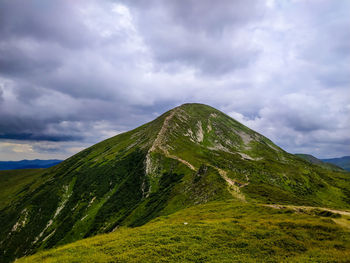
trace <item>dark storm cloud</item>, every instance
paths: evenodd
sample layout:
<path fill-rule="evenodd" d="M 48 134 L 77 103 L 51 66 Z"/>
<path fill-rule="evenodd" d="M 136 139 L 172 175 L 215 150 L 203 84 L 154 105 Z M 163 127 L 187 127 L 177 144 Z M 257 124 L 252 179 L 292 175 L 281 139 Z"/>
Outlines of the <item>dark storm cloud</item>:
<path fill-rule="evenodd" d="M 2 109 L 0 113 L 0 138 L 5 139 L 44 141 L 78 141 L 97 137 L 93 134 L 96 130 L 96 122 L 101 121 L 101 116 L 106 120 L 110 121 L 111 125 L 105 127 L 117 131 L 122 131 L 127 129 L 136 123 L 141 124 L 139 117 L 142 113 L 135 111 L 126 105 L 119 105 L 115 102 L 101 101 L 97 100 L 75 99 L 68 100 L 64 97 L 55 96 L 48 98 L 50 102 L 46 102 L 42 105 L 39 105 L 44 98 L 36 95 L 30 100 L 23 94 L 21 94 L 18 101 L 13 102 L 11 106 L 17 110 L 17 112 L 6 109 L 6 105 L 0 105 Z M 113 123 L 115 119 L 123 121 Z M 62 105 L 53 105 L 56 99 L 57 104 Z"/>
<path fill-rule="evenodd" d="M 185 2 L 177 1 L 153 1 L 149 7 L 149 1 L 126 1 L 131 5 L 136 17 L 137 24 L 155 59 L 164 67 L 180 67 L 185 66 L 192 67 L 199 72 L 203 73 L 202 77 L 206 75 L 221 75 L 240 68 L 245 67 L 254 60 L 259 53 L 258 49 L 249 44 L 250 39 L 245 39 L 241 30 L 253 30 L 253 28 L 244 27 L 250 23 L 258 21 L 263 17 L 264 11 L 264 5 L 262 1 L 240 1 L 234 1 L 224 0 L 213 3 L 211 0 L 200 1 L 190 0 Z"/>
<path fill-rule="evenodd" d="M 39 1 L 2 1 L 1 5 L 0 24 L 0 78 L 1 85 L 0 126 L 0 138 L 5 139 L 27 140 L 67 141 L 88 139 L 95 141 L 101 134 L 92 135 L 95 130 L 96 122 L 103 120 L 116 120 L 114 124 L 109 125 L 107 129 L 116 131 L 125 130 L 135 123 L 140 124 L 136 117 L 131 116 L 134 109 L 127 104 L 133 98 L 124 94 L 128 87 L 133 73 L 128 74 L 133 49 L 129 47 L 119 48 L 127 44 L 128 38 L 118 42 L 127 32 L 122 27 L 116 28 L 114 24 L 119 22 L 121 15 L 104 15 L 111 10 L 102 5 L 98 5 L 93 1 L 80 2 L 60 1 L 45 2 Z M 106 28 L 108 37 L 101 35 Z M 110 3 L 106 3 L 108 8 L 112 7 Z M 91 20 L 95 15 L 98 19 Z"/>
<path fill-rule="evenodd" d="M 0 50 L 0 73 L 5 76 L 14 77 L 27 77 L 33 74 L 44 74 L 60 66 L 60 62 L 56 59 L 48 52 L 43 51 L 42 49 L 38 50 L 30 50 L 24 45 L 30 45 L 27 43 L 14 43 L 14 41 L 10 41 L 6 42 L 5 41 L 1 43 Z"/>
<path fill-rule="evenodd" d="M 5 0 L 0 2 L 0 146 L 0 159 L 8 158 L 46 156 L 63 158 L 93 143 L 151 120 L 170 108 L 185 102 L 199 102 L 209 104 L 224 111 L 270 138 L 288 151 L 313 153 L 321 157 L 349 154 L 350 141 L 350 77 L 350 19 L 346 11 L 350 9 L 349 1 L 326 1 L 223 0 L 217 1 L 205 0 L 167 1 L 163 0 L 131 1 L 108 1 L 82 0 L 73 1 Z"/>
<path fill-rule="evenodd" d="M 0 86 L 0 104 L 3 100 L 3 89 L 1 85 Z"/>
<path fill-rule="evenodd" d="M 60 134 L 56 131 L 53 133 L 47 129 L 52 123 L 58 122 L 61 120 L 53 118 L 44 120 L 37 119 L 33 117 L 18 117 L 18 116 L 0 113 L 0 117 L 1 121 L 0 126 L 0 139 L 4 139 L 41 141 L 73 141 L 82 140 L 83 138 L 78 132 L 71 129 L 67 131 L 62 131 Z"/>
<path fill-rule="evenodd" d="M 16 133 L 12 134 L 7 132 L 4 136 L 0 134 L 0 139 L 5 139 L 33 141 L 51 141 L 55 142 L 68 141 L 77 141 L 82 139 L 82 137 L 81 136 L 63 135 L 50 135 L 42 134 L 44 135 L 29 133 Z"/>
<path fill-rule="evenodd" d="M 92 36 L 85 26 L 84 21 L 80 20 L 79 7 L 80 1 L 69 1 L 65 0 L 61 1 L 44 2 L 39 0 L 24 1 L 16 0 L 5 0 L 1 2 L 0 17 L 0 33 L 4 38 L 15 39 L 39 39 L 43 41 L 54 42 L 70 48 L 80 48 L 89 44 L 89 40 L 93 40 Z"/>
<path fill-rule="evenodd" d="M 227 28 L 241 26 L 252 20 L 255 20 L 262 16 L 264 11 L 264 4 L 262 1 L 252 0 L 238 0 L 234 1 L 230 0 L 217 1 L 214 5 L 212 1 L 208 0 L 201 1 L 200 6 L 196 0 L 189 0 L 184 4 L 178 1 L 173 1 L 169 3 L 165 0 L 165 5 L 167 5 L 175 21 L 182 24 L 183 26 L 191 28 L 195 32 L 202 31 L 220 34 Z"/>
<path fill-rule="evenodd" d="M 29 85 L 36 88 L 41 87 L 49 89 L 53 89 L 77 98 L 87 98 L 116 99 L 120 94 L 117 89 L 128 88 L 124 80 L 128 78 L 127 69 L 128 61 L 132 60 L 124 49 L 118 52 L 120 45 L 126 45 L 127 38 L 118 42 L 127 32 L 120 32 L 124 30 L 116 29 L 108 38 L 101 35 L 105 27 L 105 21 L 110 28 L 114 29 L 113 21 L 118 23 L 118 19 L 109 21 L 102 17 L 106 11 L 92 1 L 83 2 L 79 1 L 55 1 L 44 3 L 40 1 L 4 1 L 1 8 L 2 12 L 0 16 L 2 20 L 0 24 L 0 33 L 2 37 L 0 41 L 0 74 L 5 77 L 16 78 L 27 86 L 19 89 L 30 89 Z M 98 15 L 101 11 L 100 21 L 90 20 L 94 15 Z"/>

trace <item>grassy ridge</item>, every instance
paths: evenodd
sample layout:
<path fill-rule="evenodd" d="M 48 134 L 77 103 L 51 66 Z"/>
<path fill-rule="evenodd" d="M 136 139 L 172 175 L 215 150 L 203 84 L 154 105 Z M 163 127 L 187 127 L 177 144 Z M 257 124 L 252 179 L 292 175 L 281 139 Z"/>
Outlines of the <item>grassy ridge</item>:
<path fill-rule="evenodd" d="M 110 234 L 101 235 L 34 255 L 30 257 L 19 259 L 18 263 L 31 262 L 162 262 L 347 262 L 350 257 L 350 231 L 334 223 L 331 213 L 324 213 L 323 216 L 294 211 L 290 209 L 277 209 L 233 201 L 212 202 L 182 210 L 172 215 L 159 217 L 143 226 L 134 228 L 121 228 Z M 343 216 L 343 219 L 349 222 L 350 218 Z"/>

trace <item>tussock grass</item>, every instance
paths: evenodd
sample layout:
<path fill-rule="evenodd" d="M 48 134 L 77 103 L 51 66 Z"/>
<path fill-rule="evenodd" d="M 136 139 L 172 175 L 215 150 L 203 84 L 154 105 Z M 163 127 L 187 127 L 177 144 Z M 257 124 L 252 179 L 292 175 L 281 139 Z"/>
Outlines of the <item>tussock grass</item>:
<path fill-rule="evenodd" d="M 277 209 L 230 200 L 228 201 L 212 202 L 182 210 L 172 215 L 159 217 L 141 227 L 129 228 L 123 227 L 110 234 L 106 234 L 86 239 L 18 260 L 19 263 L 26 262 L 347 262 L 350 257 L 350 232 L 337 224 L 331 218 L 293 212 L 289 209 Z"/>

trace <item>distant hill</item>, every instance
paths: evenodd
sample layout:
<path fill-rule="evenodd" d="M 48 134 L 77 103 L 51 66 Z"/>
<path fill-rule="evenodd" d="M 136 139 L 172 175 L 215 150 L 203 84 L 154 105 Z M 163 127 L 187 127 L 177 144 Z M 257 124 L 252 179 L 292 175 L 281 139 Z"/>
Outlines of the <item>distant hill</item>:
<path fill-rule="evenodd" d="M 320 159 L 324 162 L 333 164 L 338 166 L 348 171 L 350 171 L 350 156 L 346 156 L 338 158 L 324 159 Z"/>
<path fill-rule="evenodd" d="M 31 160 L 11 161 L 0 161 L 0 170 L 10 170 L 19 169 L 38 168 L 48 168 L 53 166 L 63 161 L 55 159 L 49 160 L 42 160 L 36 159 L 35 160 Z"/>
<path fill-rule="evenodd" d="M 322 167 L 330 170 L 337 171 L 343 171 L 344 169 L 340 166 L 333 163 L 328 163 L 321 160 L 309 154 L 294 154 L 297 156 L 311 163 Z"/>

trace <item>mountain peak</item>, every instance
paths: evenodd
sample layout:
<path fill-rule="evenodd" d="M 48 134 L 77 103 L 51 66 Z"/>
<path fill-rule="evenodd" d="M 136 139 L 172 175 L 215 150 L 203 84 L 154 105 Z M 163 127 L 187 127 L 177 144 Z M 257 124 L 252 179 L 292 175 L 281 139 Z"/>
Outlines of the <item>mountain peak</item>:
<path fill-rule="evenodd" d="M 90 147 L 51 168 L 31 172 L 25 170 L 26 183 L 11 194 L 0 204 L 2 224 L 0 224 L 0 251 L 6 251 L 2 258 L 10 259 L 32 253 L 41 248 L 48 248 L 97 234 L 112 231 L 120 226 L 139 226 L 160 215 L 166 215 L 187 207 L 215 200 L 228 200 L 233 198 L 244 202 L 287 203 L 306 205 L 319 205 L 349 207 L 347 190 L 350 186 L 347 174 L 326 170 L 322 168 L 284 151 L 264 136 L 252 130 L 225 114 L 207 105 L 195 103 L 186 103 L 167 112 L 154 120 L 128 132 L 113 137 Z M 326 201 L 323 196 L 329 197 Z"/>
<path fill-rule="evenodd" d="M 154 170 L 154 166 L 152 165 L 151 156 L 153 152 L 160 152 L 170 158 L 178 160 L 192 170 L 197 169 L 203 160 L 208 157 L 202 156 L 193 157 L 198 153 L 202 153 L 206 151 L 223 152 L 239 156 L 243 159 L 256 160 L 268 157 L 278 159 L 282 158 L 280 155 L 283 151 L 269 140 L 263 136 L 257 133 L 223 113 L 207 105 L 196 103 L 186 103 L 167 112 L 163 119 L 157 134 L 147 154 L 146 170 L 148 175 Z M 258 155 L 256 149 L 258 147 L 265 148 L 264 155 Z M 187 151 L 191 151 L 193 156 L 182 156 Z M 207 160 L 209 164 L 211 160 Z"/>
<path fill-rule="evenodd" d="M 182 108 L 191 107 L 200 108 L 198 109 L 203 108 L 207 108 L 214 109 L 214 108 L 206 104 L 198 103 L 183 103 L 185 104 L 181 104 L 181 105 L 174 108 Z"/>

